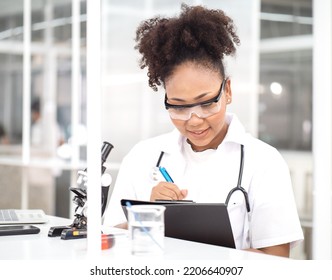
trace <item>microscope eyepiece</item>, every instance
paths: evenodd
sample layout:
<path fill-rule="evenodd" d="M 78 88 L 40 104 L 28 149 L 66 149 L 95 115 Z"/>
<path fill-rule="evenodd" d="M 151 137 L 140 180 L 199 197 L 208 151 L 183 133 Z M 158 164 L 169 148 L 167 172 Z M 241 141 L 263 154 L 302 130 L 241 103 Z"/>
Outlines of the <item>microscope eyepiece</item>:
<path fill-rule="evenodd" d="M 101 152 L 101 158 L 103 164 L 107 159 L 107 158 L 109 155 L 114 146 L 108 142 L 104 141 L 103 144 Z"/>

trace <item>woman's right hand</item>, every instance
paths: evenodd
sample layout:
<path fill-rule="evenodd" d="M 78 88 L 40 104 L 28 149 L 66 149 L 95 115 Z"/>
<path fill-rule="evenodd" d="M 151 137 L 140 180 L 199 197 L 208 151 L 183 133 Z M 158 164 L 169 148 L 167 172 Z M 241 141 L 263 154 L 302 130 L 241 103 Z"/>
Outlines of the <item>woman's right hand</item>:
<path fill-rule="evenodd" d="M 151 192 L 150 201 L 163 200 L 180 200 L 184 199 L 187 195 L 188 191 L 186 189 L 180 190 L 176 184 L 167 182 L 160 182 L 155 186 L 153 187 Z"/>

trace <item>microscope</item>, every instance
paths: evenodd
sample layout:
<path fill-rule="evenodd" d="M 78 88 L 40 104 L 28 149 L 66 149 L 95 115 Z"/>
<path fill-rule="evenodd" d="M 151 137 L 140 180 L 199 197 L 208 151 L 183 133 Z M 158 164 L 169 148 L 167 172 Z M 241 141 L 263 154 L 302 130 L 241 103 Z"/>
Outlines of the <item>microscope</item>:
<path fill-rule="evenodd" d="M 61 236 L 61 239 L 67 240 L 70 239 L 86 238 L 87 234 L 87 179 L 88 181 L 87 173 L 87 169 L 78 171 L 77 186 L 68 188 L 75 194 L 73 201 L 76 205 L 75 212 L 75 217 L 71 225 L 65 226 L 57 226 L 49 228 L 48 237 L 54 237 Z M 110 153 L 114 146 L 108 142 L 103 142 L 101 153 L 101 189 L 101 216 L 102 218 L 107 205 L 109 190 L 112 180 L 111 175 L 105 172 L 106 168 L 104 165 Z"/>

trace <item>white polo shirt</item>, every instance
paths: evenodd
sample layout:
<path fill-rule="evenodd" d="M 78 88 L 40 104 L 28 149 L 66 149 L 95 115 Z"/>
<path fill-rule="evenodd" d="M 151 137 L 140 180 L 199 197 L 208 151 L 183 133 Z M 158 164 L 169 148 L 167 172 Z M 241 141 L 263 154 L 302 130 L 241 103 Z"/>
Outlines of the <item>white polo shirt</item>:
<path fill-rule="evenodd" d="M 299 220 L 293 194 L 288 167 L 278 151 L 267 144 L 247 134 L 236 116 L 232 114 L 227 114 L 226 119 L 229 125 L 228 131 L 223 141 L 216 150 L 211 149 L 201 152 L 194 152 L 181 134 L 176 130 L 170 133 L 142 141 L 136 145 L 123 160 L 106 214 L 104 225 L 115 225 L 126 221 L 120 203 L 121 198 L 145 200 L 149 200 L 152 188 L 157 184 L 156 180 L 164 180 L 161 176 L 157 178 L 152 174 L 161 152 L 164 152 L 160 165 L 166 167 L 178 188 L 189 190 L 186 198 L 198 202 L 212 203 L 225 202 L 228 192 L 237 185 L 239 173 L 241 151 L 240 146 L 244 144 L 244 166 L 241 186 L 248 192 L 251 210 L 248 215 L 245 205 L 243 193 L 237 190 L 232 196 L 228 206 L 229 214 L 236 246 L 239 249 L 268 247 L 289 242 L 293 245 L 304 238 Z"/>

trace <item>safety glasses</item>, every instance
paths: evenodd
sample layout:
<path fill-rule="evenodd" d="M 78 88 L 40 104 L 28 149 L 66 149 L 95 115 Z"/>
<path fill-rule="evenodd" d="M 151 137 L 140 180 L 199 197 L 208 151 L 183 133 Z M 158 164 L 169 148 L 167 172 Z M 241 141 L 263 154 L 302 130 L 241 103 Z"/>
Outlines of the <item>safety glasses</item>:
<path fill-rule="evenodd" d="M 168 110 L 169 114 L 172 119 L 182 120 L 185 121 L 190 119 L 192 114 L 196 114 L 200 118 L 206 118 L 211 116 L 219 112 L 221 108 L 221 105 L 219 101 L 222 95 L 227 79 L 224 79 L 220 87 L 218 94 L 214 97 L 208 100 L 201 102 L 192 104 L 174 105 L 167 103 L 167 97 L 166 93 L 164 103 L 166 110 Z"/>

